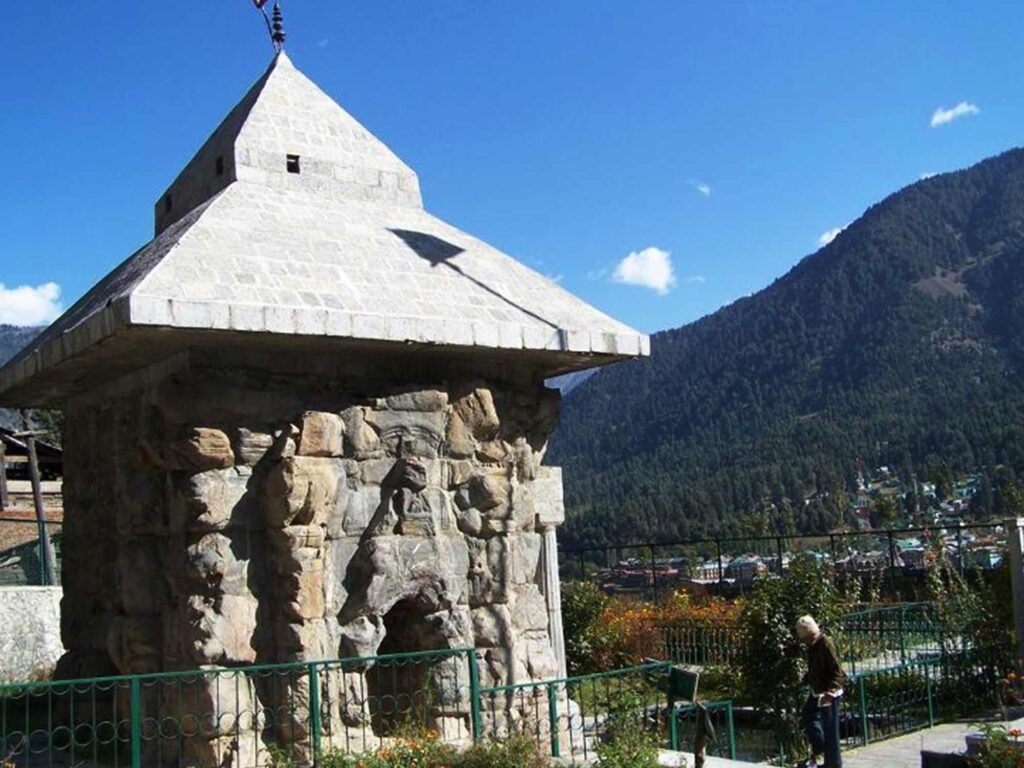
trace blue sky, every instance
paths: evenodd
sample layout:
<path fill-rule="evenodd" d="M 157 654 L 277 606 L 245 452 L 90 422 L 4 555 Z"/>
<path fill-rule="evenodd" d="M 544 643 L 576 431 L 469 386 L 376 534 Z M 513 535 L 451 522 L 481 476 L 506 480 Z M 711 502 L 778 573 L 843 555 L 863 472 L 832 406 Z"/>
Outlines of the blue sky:
<path fill-rule="evenodd" d="M 820 235 L 846 224 L 883 197 L 925 174 L 953 170 L 1023 143 L 1024 95 L 1021 85 L 1024 4 L 1017 2 L 684 2 L 680 0 L 462 0 L 284 1 L 292 60 L 418 171 L 429 210 L 509 252 L 619 319 L 648 332 L 681 325 L 764 287 L 817 247 Z M 3 7 L 7 66 L 0 117 L 0 144 L 7 153 L 0 182 L 3 240 L 0 245 L 0 322 L 37 322 L 73 300 L 152 236 L 152 203 L 267 64 L 272 53 L 251 0 L 194 0 L 172 3 L 113 0 L 101 4 L 35 0 Z"/>

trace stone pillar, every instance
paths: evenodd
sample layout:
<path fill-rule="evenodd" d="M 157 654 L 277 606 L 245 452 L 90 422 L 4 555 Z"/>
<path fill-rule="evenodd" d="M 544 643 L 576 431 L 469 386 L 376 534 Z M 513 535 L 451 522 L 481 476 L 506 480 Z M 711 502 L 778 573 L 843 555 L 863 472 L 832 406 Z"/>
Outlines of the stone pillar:
<path fill-rule="evenodd" d="M 542 579 L 548 614 L 548 631 L 551 644 L 558 664 L 559 676 L 567 677 L 567 668 L 561 606 L 560 580 L 557 545 L 556 529 L 564 520 L 564 507 L 561 469 L 556 467 L 542 467 L 536 479 L 534 488 L 537 522 L 543 536 L 542 551 Z"/>
<path fill-rule="evenodd" d="M 1006 521 L 1010 560 L 1016 659 L 1016 664 L 1020 672 L 1024 673 L 1024 518 L 1017 518 Z"/>
<path fill-rule="evenodd" d="M 544 581 L 544 588 L 547 605 L 550 642 L 558 663 L 559 677 L 567 677 L 567 670 L 561 606 L 560 580 L 557 548 L 556 529 L 554 525 L 548 525 L 543 528 L 542 562 Z"/>

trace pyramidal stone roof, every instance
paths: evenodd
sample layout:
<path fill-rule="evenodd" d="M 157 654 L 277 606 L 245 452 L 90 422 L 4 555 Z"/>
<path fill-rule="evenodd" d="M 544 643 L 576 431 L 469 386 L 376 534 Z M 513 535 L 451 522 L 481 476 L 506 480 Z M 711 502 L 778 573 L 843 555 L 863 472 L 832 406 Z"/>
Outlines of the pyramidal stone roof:
<path fill-rule="evenodd" d="M 504 253 L 425 212 L 416 173 L 280 54 L 155 204 L 156 238 L 118 266 L 0 372 L 0 401 L 29 406 L 69 397 L 90 380 L 93 368 L 102 367 L 110 374 L 153 361 L 179 337 L 195 339 L 197 333 L 223 332 L 476 349 L 478 353 L 523 351 L 545 360 L 551 374 L 649 354 L 649 338 L 605 315 Z M 141 344 L 145 330 L 161 332 Z M 122 342 L 135 333 L 133 345 Z"/>

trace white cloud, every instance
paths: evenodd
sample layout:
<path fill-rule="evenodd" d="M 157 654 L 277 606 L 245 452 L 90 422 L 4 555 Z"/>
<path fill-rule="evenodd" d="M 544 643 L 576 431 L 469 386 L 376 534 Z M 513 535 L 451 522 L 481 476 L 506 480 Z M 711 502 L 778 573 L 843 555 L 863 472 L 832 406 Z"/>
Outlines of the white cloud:
<path fill-rule="evenodd" d="M 687 182 L 702 195 L 706 197 L 710 197 L 712 193 L 712 188 L 706 183 L 695 179 L 691 179 Z"/>
<path fill-rule="evenodd" d="M 586 273 L 586 279 L 592 281 L 598 281 L 604 278 L 609 272 L 608 268 L 601 268 L 599 269 L 591 270 Z"/>
<path fill-rule="evenodd" d="M 823 233 L 818 237 L 817 242 L 819 248 L 823 247 L 829 244 L 843 231 L 848 227 L 851 222 L 847 222 L 846 224 L 829 230 Z"/>
<path fill-rule="evenodd" d="M 939 175 L 938 172 L 927 172 L 919 175 L 919 180 L 925 180 Z"/>
<path fill-rule="evenodd" d="M 690 284 L 705 284 L 707 281 L 706 277 L 702 275 L 691 275 L 686 278 L 686 282 Z"/>
<path fill-rule="evenodd" d="M 637 252 L 632 252 L 618 263 L 612 276 L 616 282 L 647 287 L 662 295 L 666 294 L 675 285 L 676 281 L 673 271 L 670 253 L 655 247 L 649 247 Z"/>
<path fill-rule="evenodd" d="M 551 281 L 557 284 L 562 282 L 564 275 L 560 273 L 556 274 L 547 274 L 546 277 Z"/>
<path fill-rule="evenodd" d="M 25 286 L 8 289 L 0 282 L 0 323 L 21 326 L 32 326 L 50 323 L 61 314 L 62 308 L 59 302 L 61 290 L 58 284 L 50 282 L 35 287 Z"/>
<path fill-rule="evenodd" d="M 961 117 L 979 114 L 980 110 L 975 104 L 963 101 L 950 109 L 942 108 L 936 109 L 931 119 L 930 125 L 934 128 L 951 122 Z"/>

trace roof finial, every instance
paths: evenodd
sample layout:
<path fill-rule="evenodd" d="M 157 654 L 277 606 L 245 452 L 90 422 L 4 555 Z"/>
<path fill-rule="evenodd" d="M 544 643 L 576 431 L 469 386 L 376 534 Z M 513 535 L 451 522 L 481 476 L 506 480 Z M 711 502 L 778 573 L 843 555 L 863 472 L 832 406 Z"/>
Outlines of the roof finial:
<path fill-rule="evenodd" d="M 273 9 L 272 22 L 273 31 L 272 32 L 272 39 L 276 50 L 279 52 L 283 51 L 287 35 L 284 30 L 283 19 L 283 15 L 278 0 L 275 0 L 275 4 Z"/>
<path fill-rule="evenodd" d="M 286 37 L 283 24 L 283 14 L 281 10 L 279 0 L 275 0 L 273 10 L 273 22 L 266 11 L 267 0 L 253 0 L 254 4 L 261 12 L 266 22 L 267 30 L 275 49 L 278 53 L 282 52 L 284 48 Z"/>

